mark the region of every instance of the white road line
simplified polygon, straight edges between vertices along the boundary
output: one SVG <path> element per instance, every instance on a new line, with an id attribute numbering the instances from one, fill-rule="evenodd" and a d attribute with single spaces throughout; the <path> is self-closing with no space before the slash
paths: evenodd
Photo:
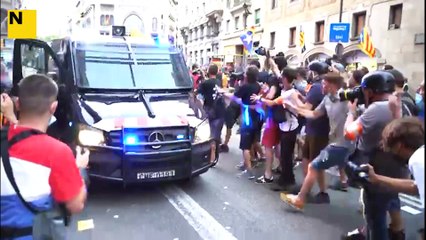
<path id="1" fill-rule="evenodd" d="M 420 208 L 423 208 L 422 205 L 421 201 L 419 197 L 412 196 L 404 194 L 399 194 L 399 196 L 402 201 L 406 200 L 411 201 L 416 204 L 414 205 L 417 206 Z"/>
<path id="2" fill-rule="evenodd" d="M 422 212 L 409 206 L 404 206 L 400 208 L 402 209 L 400 210 L 402 210 L 409 213 L 413 215 L 416 215 L 421 213 Z"/>
<path id="3" fill-rule="evenodd" d="M 195 230 L 199 234 L 202 239 L 207 240 L 237 240 L 237 238 L 218 222 L 204 209 L 187 194 L 179 188 L 174 186 L 170 186 L 162 189 L 163 194 L 173 206 L 187 221 Z"/>

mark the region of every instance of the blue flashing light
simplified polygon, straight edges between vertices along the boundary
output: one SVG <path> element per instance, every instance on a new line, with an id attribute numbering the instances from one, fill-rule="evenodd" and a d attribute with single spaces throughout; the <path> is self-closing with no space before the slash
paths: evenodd
<path id="1" fill-rule="evenodd" d="M 138 143 L 138 139 L 137 135 L 131 134 L 127 134 L 129 135 L 125 135 L 124 140 L 124 145 L 134 145 Z"/>
<path id="2" fill-rule="evenodd" d="M 155 39 L 156 38 L 158 38 L 158 33 L 151 33 L 151 37 Z"/>
<path id="3" fill-rule="evenodd" d="M 177 135 L 176 139 L 177 137 L 177 140 L 181 140 L 185 139 L 185 135 L 184 134 L 181 134 Z"/>

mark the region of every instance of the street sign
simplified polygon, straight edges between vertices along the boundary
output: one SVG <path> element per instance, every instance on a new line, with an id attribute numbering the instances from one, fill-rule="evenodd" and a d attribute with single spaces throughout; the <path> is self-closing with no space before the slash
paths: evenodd
<path id="1" fill-rule="evenodd" d="M 345 43 L 349 42 L 350 26 L 350 24 L 348 23 L 334 23 L 330 24 L 330 31 L 329 42 L 338 42 Z"/>

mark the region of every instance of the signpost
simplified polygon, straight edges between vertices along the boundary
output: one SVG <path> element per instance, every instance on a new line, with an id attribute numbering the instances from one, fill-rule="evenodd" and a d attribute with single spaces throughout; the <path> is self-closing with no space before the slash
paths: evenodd
<path id="1" fill-rule="evenodd" d="M 331 24 L 330 25 L 330 32 L 329 41 L 332 42 L 336 42 L 345 43 L 349 42 L 350 28 L 350 24 L 348 23 L 333 23 Z"/>

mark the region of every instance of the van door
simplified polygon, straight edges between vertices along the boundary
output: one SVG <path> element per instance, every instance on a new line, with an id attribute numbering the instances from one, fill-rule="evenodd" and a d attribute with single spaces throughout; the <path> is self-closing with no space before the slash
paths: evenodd
<path id="1" fill-rule="evenodd" d="M 64 131 L 72 120 L 73 115 L 71 105 L 71 93 L 67 87 L 65 72 L 64 72 L 63 67 L 57 56 L 46 42 L 30 39 L 16 39 L 14 43 L 13 70 L 13 86 L 11 94 L 17 96 L 18 90 L 18 83 L 24 78 L 33 74 L 43 74 L 49 76 L 57 83 L 59 88 L 58 99 L 58 106 L 54 116 L 56 118 L 55 125 L 59 125 Z M 54 136 L 58 138 L 63 138 L 59 136 Z"/>

